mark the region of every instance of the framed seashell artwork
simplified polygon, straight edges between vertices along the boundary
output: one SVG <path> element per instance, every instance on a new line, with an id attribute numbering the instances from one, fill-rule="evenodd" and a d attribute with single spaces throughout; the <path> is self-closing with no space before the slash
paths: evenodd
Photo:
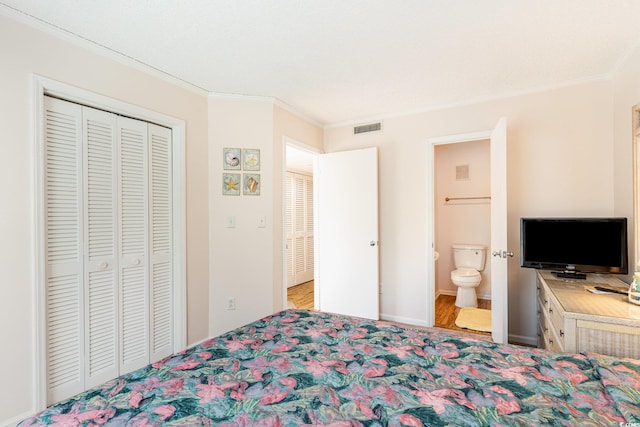
<path id="1" fill-rule="evenodd" d="M 243 170 L 248 171 L 260 171 L 260 149 L 242 149 L 242 156 Z"/>
<path id="2" fill-rule="evenodd" d="M 223 173 L 223 182 L 222 195 L 240 195 L 241 174 L 237 173 Z"/>
<path id="3" fill-rule="evenodd" d="M 223 170 L 241 170 L 241 148 L 223 148 Z"/>
<path id="4" fill-rule="evenodd" d="M 243 176 L 243 195 L 260 195 L 261 179 L 260 174 L 249 174 L 245 173 Z"/>

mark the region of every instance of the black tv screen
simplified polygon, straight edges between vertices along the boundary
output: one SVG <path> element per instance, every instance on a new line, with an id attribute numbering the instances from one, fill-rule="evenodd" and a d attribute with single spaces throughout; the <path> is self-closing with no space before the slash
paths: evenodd
<path id="1" fill-rule="evenodd" d="M 521 267 L 556 270 L 568 273 L 604 273 L 627 274 L 628 270 L 627 229 L 627 218 L 521 218 Z"/>

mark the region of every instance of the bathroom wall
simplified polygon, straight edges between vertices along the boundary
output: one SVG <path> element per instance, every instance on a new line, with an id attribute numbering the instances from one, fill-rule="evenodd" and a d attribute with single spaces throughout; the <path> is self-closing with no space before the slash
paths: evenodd
<path id="1" fill-rule="evenodd" d="M 458 288 L 451 282 L 450 274 L 454 267 L 452 244 L 457 243 L 483 244 L 488 248 L 490 244 L 490 200 L 485 199 L 452 201 L 446 202 L 444 198 L 471 197 L 485 197 L 490 195 L 490 144 L 489 140 L 466 142 L 434 146 L 435 181 L 435 248 L 441 255 L 436 264 L 436 294 L 455 295 Z M 482 282 L 476 290 L 479 298 L 491 299 L 491 279 L 490 264 L 488 258 L 482 273 Z M 457 168 L 468 166 L 468 178 L 457 176 Z"/>

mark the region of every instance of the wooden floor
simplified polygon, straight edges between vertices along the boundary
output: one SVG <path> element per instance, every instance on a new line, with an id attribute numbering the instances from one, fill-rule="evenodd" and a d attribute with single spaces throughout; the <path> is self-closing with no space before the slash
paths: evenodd
<path id="1" fill-rule="evenodd" d="M 310 310 L 314 309 L 314 281 L 313 280 L 291 287 L 287 289 L 287 299 L 289 303 L 293 303 L 296 308 L 303 309 L 308 309 Z"/>
<path id="2" fill-rule="evenodd" d="M 460 310 L 461 309 L 455 306 L 455 296 L 445 295 L 441 295 L 437 297 L 435 304 L 435 326 L 456 331 L 460 331 L 482 335 L 486 335 L 490 336 L 491 334 L 487 332 L 473 331 L 474 330 L 460 328 L 455 325 L 455 320 Z M 491 310 L 491 301 L 489 300 L 478 299 L 478 308 L 487 309 Z"/>
<path id="3" fill-rule="evenodd" d="M 435 306 L 435 326 L 450 330 L 488 336 L 492 335 L 489 333 L 460 328 L 455 325 L 455 320 L 461 308 L 455 307 L 455 296 L 441 295 L 436 299 Z M 294 286 L 287 289 L 287 299 L 289 303 L 300 309 L 308 309 L 312 310 L 314 307 L 314 280 L 298 285 Z M 478 299 L 478 308 L 491 309 L 491 300 Z"/>

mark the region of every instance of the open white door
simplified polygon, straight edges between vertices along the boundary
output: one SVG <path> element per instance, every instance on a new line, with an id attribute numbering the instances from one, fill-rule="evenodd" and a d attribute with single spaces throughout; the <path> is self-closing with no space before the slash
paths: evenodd
<path id="1" fill-rule="evenodd" d="M 507 257 L 512 257 L 513 253 L 507 249 L 507 149 L 506 118 L 501 118 L 491 134 L 490 141 L 491 181 L 491 269 L 492 321 L 492 337 L 495 342 L 502 343 L 508 343 L 508 262 Z"/>
<path id="2" fill-rule="evenodd" d="M 315 279 L 316 283 L 315 308 L 323 311 L 373 319 L 379 319 L 379 305 L 378 282 L 379 273 L 378 256 L 378 189 L 377 148 L 364 149 L 320 155 L 318 159 L 317 175 L 316 210 L 317 214 Z"/>

